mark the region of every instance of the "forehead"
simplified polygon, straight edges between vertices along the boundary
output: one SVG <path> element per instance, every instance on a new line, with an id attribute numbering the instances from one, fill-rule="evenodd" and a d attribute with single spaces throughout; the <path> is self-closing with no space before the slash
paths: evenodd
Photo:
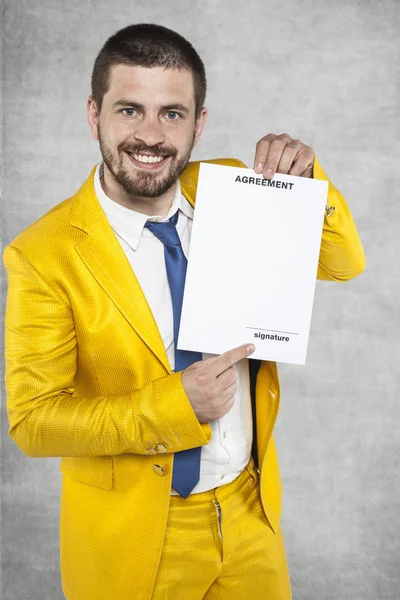
<path id="1" fill-rule="evenodd" d="M 173 68 L 154 67 L 150 68 L 138 66 L 131 66 L 120 64 L 110 68 L 109 87 L 104 99 L 113 102 L 121 98 L 138 102 L 143 104 L 148 103 L 164 105 L 164 104 L 183 103 L 189 106 L 194 103 L 194 85 L 192 72 L 186 69 L 180 70 Z"/>

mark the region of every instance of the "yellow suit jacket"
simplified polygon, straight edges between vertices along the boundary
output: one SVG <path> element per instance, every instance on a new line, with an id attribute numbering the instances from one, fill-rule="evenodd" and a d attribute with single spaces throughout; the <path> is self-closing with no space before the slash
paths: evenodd
<path id="1" fill-rule="evenodd" d="M 199 423 L 182 386 L 181 373 L 172 374 L 157 325 L 133 271 L 95 195 L 93 181 L 94 169 L 89 178 L 75 195 L 56 206 L 24 231 L 5 249 L 4 256 L 9 282 L 6 316 L 6 379 L 9 434 L 22 451 L 30 457 L 61 457 L 62 486 L 60 524 L 61 569 L 64 594 L 71 600 L 150 600 L 165 536 L 169 504 L 174 452 L 207 444 L 211 437 L 211 426 Z M 275 445 L 272 433 L 279 407 L 279 384 L 276 363 L 262 362 L 255 381 L 256 460 L 259 466 L 262 504 L 273 531 L 278 530 L 281 510 L 281 485 Z M 352 278 L 364 270 L 364 252 L 349 210 L 342 195 L 329 183 L 328 205 L 336 207 L 332 215 L 325 217 L 318 271 L 318 278 L 341 281 Z M 190 163 L 180 178 L 183 193 L 193 205 L 195 201 L 199 163 Z M 314 167 L 314 178 L 328 179 L 316 159 Z M 223 159 L 210 162 L 236 166 L 246 166 L 234 159 Z"/>

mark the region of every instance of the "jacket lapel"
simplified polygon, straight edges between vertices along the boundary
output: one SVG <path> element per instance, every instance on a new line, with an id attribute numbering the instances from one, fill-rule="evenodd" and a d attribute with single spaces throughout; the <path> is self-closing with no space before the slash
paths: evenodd
<path id="1" fill-rule="evenodd" d="M 153 315 L 138 281 L 122 248 L 119 243 L 105 215 L 95 194 L 94 181 L 95 167 L 87 180 L 80 189 L 71 199 L 70 223 L 84 233 L 83 238 L 75 247 L 77 252 L 95 279 L 142 339 L 170 373 L 171 371 L 162 338 Z M 193 206 L 195 202 L 200 162 L 190 162 L 180 177 L 181 191 Z M 218 159 L 204 162 L 237 166 L 246 166 L 235 159 Z"/>
<path id="2" fill-rule="evenodd" d="M 80 229 L 86 234 L 81 241 L 76 244 L 75 248 L 80 257 L 98 283 L 130 324 L 167 370 L 171 374 L 171 370 L 162 339 L 153 315 L 138 281 L 125 254 L 116 237 L 99 203 L 95 194 L 93 181 L 95 168 L 86 182 L 71 200 L 70 223 Z"/>

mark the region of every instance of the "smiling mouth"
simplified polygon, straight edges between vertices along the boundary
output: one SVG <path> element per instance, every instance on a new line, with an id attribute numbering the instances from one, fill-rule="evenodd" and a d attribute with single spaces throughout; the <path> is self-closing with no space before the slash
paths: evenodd
<path id="1" fill-rule="evenodd" d="M 166 157 L 162 156 L 146 155 L 133 153 L 129 153 L 131 157 L 132 157 L 139 162 L 149 164 L 160 163 Z"/>
<path id="2" fill-rule="evenodd" d="M 132 163 L 141 168 L 150 169 L 152 170 L 164 165 L 170 156 L 160 156 L 134 153 L 126 152 Z"/>

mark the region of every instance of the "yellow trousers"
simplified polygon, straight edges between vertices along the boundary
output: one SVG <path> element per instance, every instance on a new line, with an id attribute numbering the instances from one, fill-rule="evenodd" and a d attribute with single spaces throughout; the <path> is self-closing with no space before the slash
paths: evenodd
<path id="1" fill-rule="evenodd" d="M 292 600 L 291 589 L 282 533 L 280 529 L 276 534 L 271 529 L 262 509 L 259 488 L 259 477 L 252 458 L 244 471 L 232 482 L 209 491 L 190 495 L 187 499 L 172 495 L 165 542 L 153 594 L 153 600 Z"/>

